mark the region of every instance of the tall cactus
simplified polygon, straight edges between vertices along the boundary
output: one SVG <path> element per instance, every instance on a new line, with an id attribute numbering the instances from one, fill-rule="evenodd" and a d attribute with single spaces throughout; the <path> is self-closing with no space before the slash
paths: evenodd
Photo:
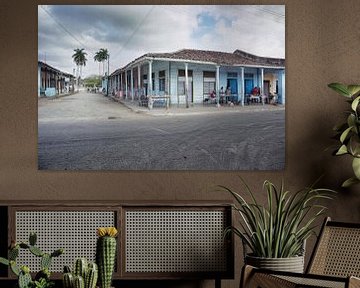
<path id="1" fill-rule="evenodd" d="M 115 227 L 109 227 L 103 228 L 97 228 L 97 234 L 99 238 L 97 240 L 96 255 L 96 259 L 99 271 L 99 283 L 100 288 L 110 288 L 111 286 L 112 276 L 114 269 L 116 254 L 116 237 L 118 232 Z"/>

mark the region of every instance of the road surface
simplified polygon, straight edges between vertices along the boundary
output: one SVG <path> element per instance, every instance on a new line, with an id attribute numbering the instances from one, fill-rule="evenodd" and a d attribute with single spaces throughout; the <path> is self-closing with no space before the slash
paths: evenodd
<path id="1" fill-rule="evenodd" d="M 81 92 L 74 95 L 52 100 L 46 99 L 39 99 L 38 112 L 38 167 L 42 170 L 201 170 L 283 170 L 285 165 L 285 110 L 277 110 L 237 113 L 232 112 L 179 115 L 152 116 L 152 115 L 135 113 L 124 106 L 109 99 L 100 94 Z"/>

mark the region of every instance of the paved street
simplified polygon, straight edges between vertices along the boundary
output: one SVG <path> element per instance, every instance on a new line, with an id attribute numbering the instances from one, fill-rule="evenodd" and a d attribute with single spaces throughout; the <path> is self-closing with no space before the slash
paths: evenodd
<path id="1" fill-rule="evenodd" d="M 38 163 L 39 169 L 62 170 L 276 170 L 285 169 L 285 109 L 256 110 L 244 112 L 238 107 L 232 111 L 227 110 L 202 113 L 187 113 L 183 108 L 184 113 L 154 116 L 157 111 L 165 111 L 160 107 L 153 113 L 137 113 L 120 104 L 99 94 L 81 92 L 74 95 L 52 100 L 46 99 L 39 99 L 38 111 L 39 115 Z"/>

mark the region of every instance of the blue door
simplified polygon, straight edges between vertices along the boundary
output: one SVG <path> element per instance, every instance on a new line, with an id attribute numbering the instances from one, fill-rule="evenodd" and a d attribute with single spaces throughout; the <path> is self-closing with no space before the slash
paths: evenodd
<path id="1" fill-rule="evenodd" d="M 254 88 L 253 79 L 245 79 L 245 94 L 251 94 L 252 89 Z"/>
<path id="2" fill-rule="evenodd" d="M 237 79 L 228 79 L 227 82 L 227 87 L 230 87 L 231 94 L 231 98 L 230 101 L 232 102 L 236 101 L 236 102 L 238 101 L 237 96 L 238 90 L 237 83 Z M 227 100 L 229 100 L 228 98 Z"/>

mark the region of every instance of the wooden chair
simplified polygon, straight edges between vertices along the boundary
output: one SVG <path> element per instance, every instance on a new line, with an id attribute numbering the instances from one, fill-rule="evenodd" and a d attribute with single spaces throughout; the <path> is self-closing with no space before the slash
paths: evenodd
<path id="1" fill-rule="evenodd" d="M 260 269 L 247 265 L 243 268 L 240 287 L 260 288 L 285 287 L 324 287 L 339 288 L 337 287 L 351 288 L 360 287 L 360 223 L 351 223 L 333 222 L 330 218 L 326 218 L 323 225 L 305 274 L 286 272 L 282 272 Z"/>

